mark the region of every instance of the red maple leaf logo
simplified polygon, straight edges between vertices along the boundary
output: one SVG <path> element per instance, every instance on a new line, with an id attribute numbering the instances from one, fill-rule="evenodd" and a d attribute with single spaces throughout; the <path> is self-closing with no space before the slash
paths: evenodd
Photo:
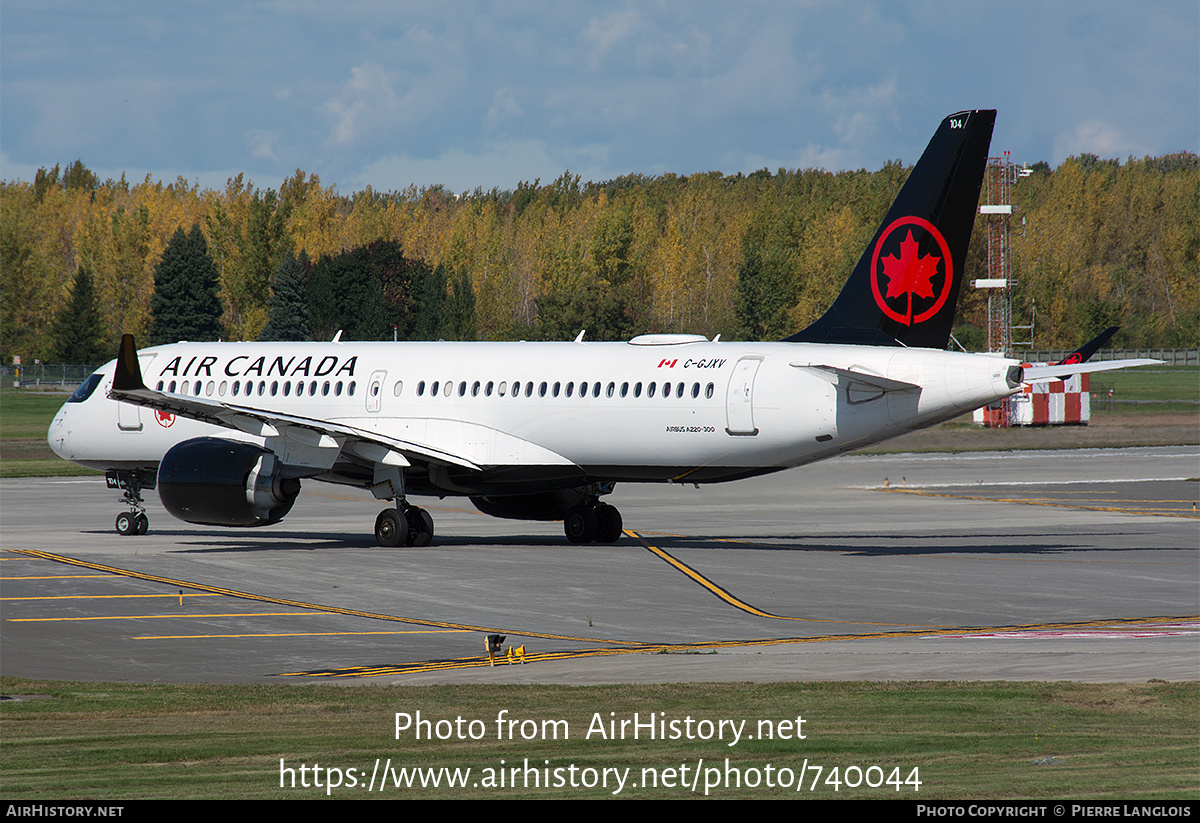
<path id="1" fill-rule="evenodd" d="M 925 298 L 934 298 L 932 278 L 936 275 L 941 258 L 931 255 L 920 256 L 917 241 L 913 240 L 911 228 L 900 244 L 900 257 L 890 256 L 882 258 L 883 273 L 888 279 L 886 297 L 890 299 L 902 296 L 906 293 Z"/>

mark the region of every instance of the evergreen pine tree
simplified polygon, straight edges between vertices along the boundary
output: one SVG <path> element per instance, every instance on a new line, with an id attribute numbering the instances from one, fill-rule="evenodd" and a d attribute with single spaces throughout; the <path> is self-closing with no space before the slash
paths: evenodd
<path id="1" fill-rule="evenodd" d="M 475 294 L 469 276 L 464 272 L 450 282 L 450 293 L 445 306 L 445 338 L 455 340 L 476 340 Z"/>
<path id="2" fill-rule="evenodd" d="M 443 337 L 445 321 L 444 315 L 447 298 L 447 277 L 443 267 L 440 263 L 432 272 L 427 269 L 419 273 L 419 279 L 415 276 L 412 287 L 416 305 L 414 320 L 408 339 L 415 340 L 436 340 Z"/>
<path id="3" fill-rule="evenodd" d="M 275 274 L 272 285 L 272 294 L 269 304 L 269 320 L 258 339 L 263 340 L 276 340 L 299 341 L 311 339 L 308 309 L 308 260 L 305 252 L 298 258 L 289 247 Z"/>
<path id="4" fill-rule="evenodd" d="M 88 268 L 80 264 L 75 275 L 70 301 L 61 308 L 56 318 L 53 331 L 55 359 L 60 363 L 96 365 L 107 361 L 111 356 L 107 343 L 107 333 L 98 305 L 91 274 Z"/>
<path id="5" fill-rule="evenodd" d="M 187 235 L 179 227 L 169 242 L 155 271 L 155 291 L 151 299 L 152 328 L 149 341 L 152 346 L 182 341 L 217 341 L 222 335 L 222 308 L 218 295 L 218 273 L 208 253 L 207 244 L 198 224 Z"/>

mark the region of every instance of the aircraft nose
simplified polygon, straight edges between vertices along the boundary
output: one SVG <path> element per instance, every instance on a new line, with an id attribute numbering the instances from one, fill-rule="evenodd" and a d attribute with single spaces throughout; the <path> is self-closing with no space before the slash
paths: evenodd
<path id="1" fill-rule="evenodd" d="M 68 446 L 69 432 L 66 421 L 67 409 L 64 407 L 58 411 L 51 423 L 47 435 L 47 442 L 53 452 L 64 459 L 70 459 Z"/>

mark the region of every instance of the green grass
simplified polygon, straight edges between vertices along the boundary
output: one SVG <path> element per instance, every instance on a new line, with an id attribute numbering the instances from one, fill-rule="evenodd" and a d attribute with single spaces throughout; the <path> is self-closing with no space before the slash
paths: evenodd
<path id="1" fill-rule="evenodd" d="M 47 446 L 46 451 L 52 456 L 41 458 L 26 458 L 0 459 L 0 478 L 47 477 L 102 476 L 102 472 L 76 465 L 52 455 Z"/>
<path id="2" fill-rule="evenodd" d="M 623 798 L 681 798 L 694 794 L 690 788 L 644 787 L 641 769 L 695 769 L 698 764 L 724 772 L 726 759 L 745 775 L 809 766 L 804 790 L 746 786 L 713 788 L 711 795 L 722 798 L 809 797 L 934 799 L 1090 798 L 1195 798 L 1200 787 L 1200 688 L 1199 684 L 945 683 L 686 684 L 598 686 L 340 686 L 310 685 L 184 686 L 39 682 L 0 678 L 3 694 L 48 694 L 46 699 L 0 703 L 4 743 L 0 751 L 0 796 L 6 800 L 50 798 L 312 798 L 325 796 L 324 788 L 280 788 L 280 759 L 300 777 L 300 765 L 359 769 L 356 779 L 367 782 L 377 758 L 398 767 L 471 768 L 473 783 L 500 766 L 570 767 L 631 769 Z M 803 719 L 804 739 L 710 740 L 616 740 L 584 737 L 594 720 L 631 719 L 635 712 L 670 720 L 746 720 L 745 733 L 757 736 L 757 723 Z M 396 789 L 370 795 L 362 786 L 333 788 L 333 797 L 459 797 L 518 798 L 612 797 L 612 788 L 518 788 Z M 395 712 L 417 713 L 429 721 L 482 720 L 484 739 L 415 740 L 410 731 L 395 739 Z M 496 740 L 496 716 L 503 709 L 516 721 L 568 721 L 569 739 Z M 902 786 L 835 788 L 824 782 L 833 768 L 872 768 L 875 782 L 897 770 Z M 808 791 L 817 764 L 824 768 L 814 791 Z M 903 783 L 917 769 L 919 792 Z"/>
<path id="3" fill-rule="evenodd" d="M 39 476 L 86 476 L 100 473 L 77 466 L 54 455 L 46 441 L 47 431 L 55 414 L 69 396 L 67 392 L 17 390 L 10 388 L 0 389 L 0 478 Z"/>
<path id="4" fill-rule="evenodd" d="M 1149 366 L 1123 371 L 1103 372 L 1092 375 L 1090 382 L 1091 391 L 1096 397 L 1092 404 L 1093 414 L 1120 413 L 1149 413 L 1169 411 L 1200 412 L 1200 368 L 1180 366 Z M 1110 407 L 1102 400 L 1111 387 L 1115 401 Z"/>
<path id="5" fill-rule="evenodd" d="M 67 399 L 69 393 L 28 391 L 5 388 L 0 391 L 0 440 L 15 440 L 35 438 L 45 439 L 48 428 L 55 414 Z"/>

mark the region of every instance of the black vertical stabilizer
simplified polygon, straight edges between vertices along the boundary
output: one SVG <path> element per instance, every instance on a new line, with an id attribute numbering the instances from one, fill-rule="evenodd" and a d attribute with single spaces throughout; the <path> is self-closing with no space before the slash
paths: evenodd
<path id="1" fill-rule="evenodd" d="M 945 118 L 910 175 L 837 299 L 824 315 L 807 328 L 784 339 L 788 342 L 836 343 L 944 348 L 949 340 L 996 114 L 994 110 L 963 111 Z"/>

